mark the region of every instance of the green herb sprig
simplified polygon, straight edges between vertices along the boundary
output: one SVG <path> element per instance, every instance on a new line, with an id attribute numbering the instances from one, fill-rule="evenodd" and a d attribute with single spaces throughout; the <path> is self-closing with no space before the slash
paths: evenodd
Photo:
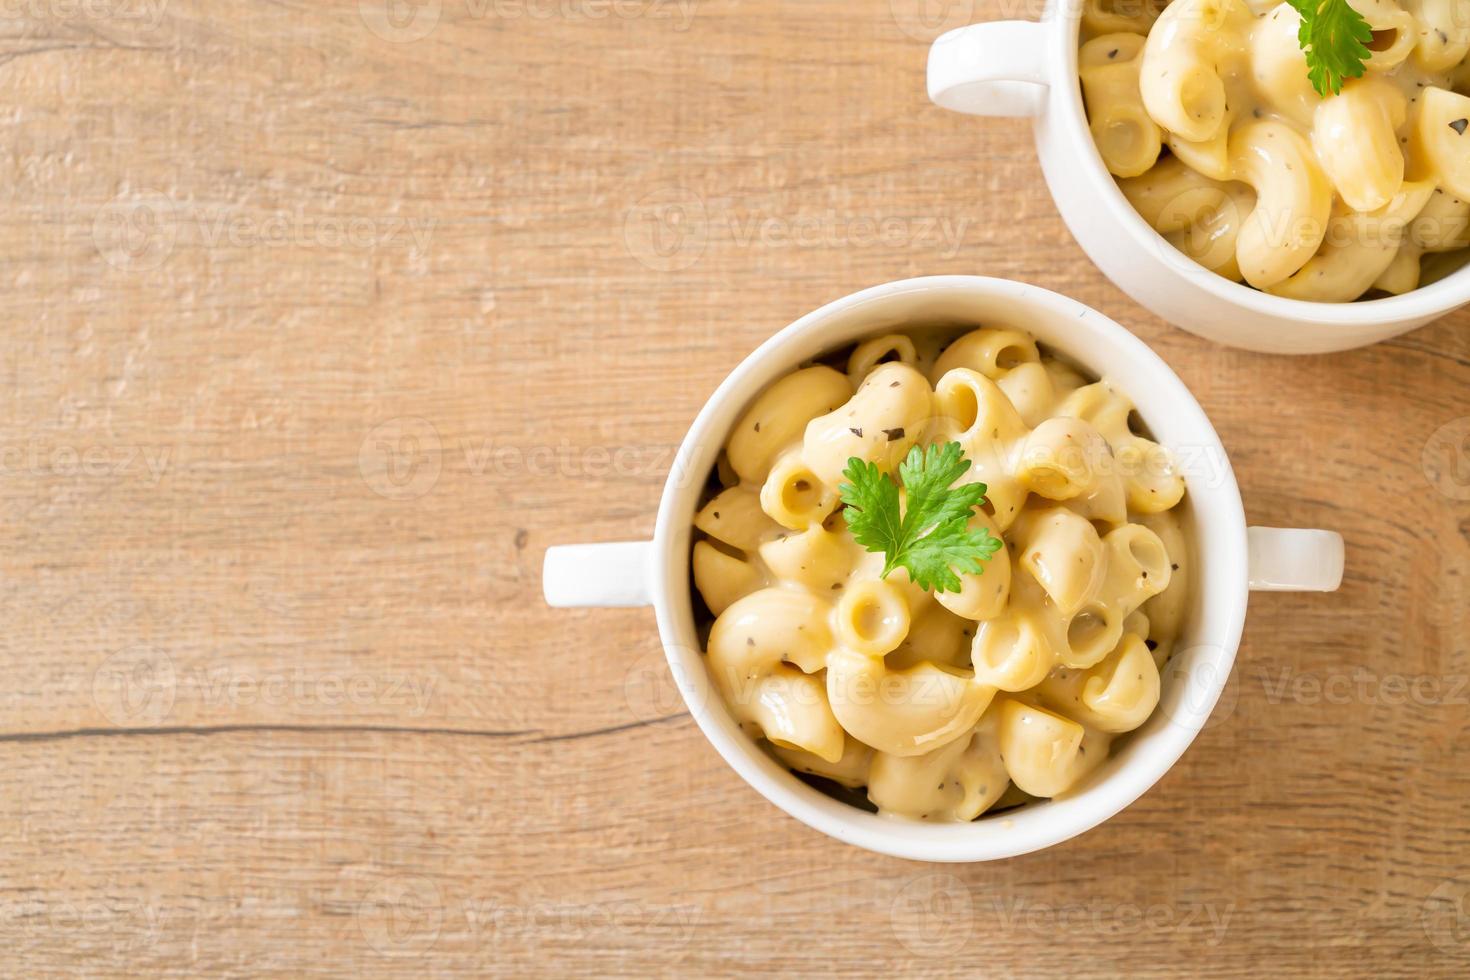
<path id="1" fill-rule="evenodd" d="M 1367 46 L 1373 39 L 1372 29 L 1361 14 L 1345 0 L 1288 0 L 1302 17 L 1297 39 L 1307 60 L 1309 81 L 1321 97 L 1339 93 L 1346 79 L 1361 77 L 1372 54 Z"/>
<path id="2" fill-rule="evenodd" d="M 838 487 L 845 518 L 854 539 L 868 551 L 886 555 L 882 578 L 901 566 L 921 588 L 938 592 L 958 592 L 961 588 L 959 574 L 983 572 L 983 562 L 991 558 L 1002 544 L 985 529 L 971 531 L 967 525 L 989 489 L 983 482 L 952 486 L 972 465 L 956 441 L 941 446 L 913 447 L 898 468 L 905 496 L 901 507 L 899 485 L 875 464 L 851 456 L 843 474 L 849 482 Z"/>

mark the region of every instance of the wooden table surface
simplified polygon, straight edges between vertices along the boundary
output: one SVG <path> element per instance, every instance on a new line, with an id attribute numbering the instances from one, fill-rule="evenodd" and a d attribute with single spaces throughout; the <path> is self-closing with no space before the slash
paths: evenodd
<path id="1" fill-rule="evenodd" d="M 1352 354 L 1291 359 L 1224 350 L 1161 323 L 1104 280 L 1069 237 L 1044 189 L 1026 122 L 970 120 L 930 107 L 922 89 L 927 41 L 948 26 L 1022 11 L 996 0 L 489 0 L 210 2 L 191 0 L 16 0 L 0 9 L 5 338 L 0 343 L 0 935 L 7 975 L 386 976 L 915 973 L 978 976 L 1465 976 L 1470 964 L 1470 314 Z M 540 564 L 548 544 L 646 537 L 673 449 L 706 396 L 747 351 L 798 315 L 862 286 L 921 273 L 981 273 L 1027 280 L 1071 295 L 1126 323 L 1171 363 L 1211 414 L 1233 458 L 1252 523 L 1340 528 L 1349 550 L 1339 595 L 1257 595 L 1233 678 L 1212 725 L 1154 790 L 1103 827 L 1048 851 L 993 864 L 934 867 L 857 852 L 803 827 L 750 791 L 704 742 L 666 678 L 651 611 L 550 611 L 541 601 Z"/>

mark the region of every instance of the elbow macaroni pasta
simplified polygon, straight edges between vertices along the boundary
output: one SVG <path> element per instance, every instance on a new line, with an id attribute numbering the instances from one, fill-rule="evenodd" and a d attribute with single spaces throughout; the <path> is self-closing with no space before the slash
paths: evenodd
<path id="1" fill-rule="evenodd" d="M 794 371 L 762 393 L 736 424 L 717 472 L 720 484 L 694 517 L 693 579 L 712 616 L 706 663 L 734 719 L 787 767 L 851 791 L 862 790 L 881 814 L 937 821 L 971 821 L 1003 799 L 1056 796 L 1072 788 L 1107 757 L 1111 740 L 1144 724 L 1160 699 L 1159 672 L 1184 621 L 1188 569 L 1179 514 L 1185 486 L 1166 450 L 1130 426 L 1131 403 L 1105 380 L 1092 383 L 1016 329 L 982 327 L 945 344 L 934 334 L 889 334 L 855 346 L 839 371 L 821 364 Z M 1003 542 L 979 574 L 962 574 L 960 591 L 933 594 L 916 586 L 901 567 L 883 578 L 884 555 L 865 551 L 849 534 L 837 494 L 849 456 L 873 462 L 891 473 L 910 447 L 959 441 L 973 467 L 962 479 L 988 483 L 987 504 L 971 521 Z"/>
<path id="2" fill-rule="evenodd" d="M 1163 133 L 1149 116 L 1139 94 L 1140 64 L 1145 38 L 1136 33 L 1117 33 L 1100 36 L 1082 46 L 1079 58 L 1081 80 L 1094 140 L 1110 172 L 1122 178 L 1139 176 L 1154 165 L 1162 148 Z"/>
<path id="3" fill-rule="evenodd" d="M 1424 254 L 1466 250 L 1463 216 L 1470 200 L 1470 0 L 1349 0 L 1374 31 L 1364 77 L 1347 80 L 1338 94 L 1322 98 L 1313 89 L 1299 41 L 1300 15 L 1289 3 L 1270 0 L 1173 0 L 1159 11 L 1140 4 L 1122 17 L 1107 0 L 1086 0 L 1082 16 L 1079 76 L 1090 125 L 1101 158 L 1139 214 L 1177 250 L 1211 271 L 1270 293 L 1308 301 L 1348 302 L 1375 290 L 1397 295 L 1464 263 L 1468 255 L 1447 256 L 1423 268 Z"/>

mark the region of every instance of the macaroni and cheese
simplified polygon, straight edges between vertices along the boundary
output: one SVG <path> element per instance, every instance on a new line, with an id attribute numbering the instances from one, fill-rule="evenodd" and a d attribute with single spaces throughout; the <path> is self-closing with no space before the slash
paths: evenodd
<path id="1" fill-rule="evenodd" d="M 1163 7 L 1146 0 L 1084 0 L 1078 70 L 1090 125 L 1100 156 L 1140 215 L 1181 252 L 1226 278 L 1281 296 L 1313 301 L 1348 302 L 1371 292 L 1399 294 L 1413 289 L 1435 273 L 1423 265 L 1429 253 L 1458 252 L 1470 244 L 1470 98 L 1465 95 L 1470 48 L 1470 0 L 1349 0 L 1373 30 L 1365 73 L 1324 98 L 1313 87 L 1298 36 L 1302 18 L 1290 3 L 1265 0 L 1175 0 Z M 1441 272 L 1465 260 L 1463 252 L 1437 267 Z"/>
<path id="2" fill-rule="evenodd" d="M 1160 698 L 1160 675 L 1185 614 L 1189 569 L 1180 514 L 1185 485 L 1169 454 L 1131 423 L 1132 404 L 1106 380 L 1091 381 L 1017 329 L 981 328 L 946 343 L 938 332 L 890 333 L 782 377 L 757 397 L 734 427 L 695 522 L 692 579 L 711 616 L 706 642 L 708 670 L 734 718 L 784 765 L 829 787 L 865 788 L 868 802 L 883 814 L 937 821 L 970 821 L 992 807 L 1063 794 L 1106 759 L 1112 739 L 1143 724 Z M 958 591 L 926 592 L 900 567 L 883 577 L 884 555 L 864 550 L 848 531 L 839 489 L 854 458 L 892 472 L 912 447 L 958 442 L 971 466 L 957 481 L 986 483 L 986 504 L 968 519 L 1003 542 L 978 573 L 962 574 Z"/>

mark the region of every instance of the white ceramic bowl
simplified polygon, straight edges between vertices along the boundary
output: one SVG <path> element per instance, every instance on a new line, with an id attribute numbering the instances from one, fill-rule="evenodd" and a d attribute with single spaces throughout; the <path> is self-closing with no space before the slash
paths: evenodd
<path id="1" fill-rule="evenodd" d="M 752 787 L 792 816 L 840 840 L 889 855 L 926 861 L 978 861 L 1020 854 L 1063 841 L 1100 823 L 1141 795 L 1169 769 L 1203 726 L 1228 678 L 1244 620 L 1248 589 L 1335 590 L 1342 575 L 1343 541 L 1335 532 L 1247 528 L 1237 485 L 1218 437 L 1189 391 L 1160 358 L 1123 327 L 1075 301 L 1031 285 L 981 277 L 947 276 L 893 282 L 850 295 L 801 318 L 760 346 L 725 380 L 696 418 L 676 458 L 663 493 L 653 541 L 555 547 L 547 551 L 543 576 L 546 599 L 552 606 L 654 605 L 664 649 L 675 681 L 693 717 L 718 752 Z M 1154 437 L 1173 450 L 1186 476 L 1193 590 L 1188 626 L 1164 675 L 1161 707 L 1083 787 L 1059 798 L 974 822 L 945 825 L 882 817 L 831 799 L 778 765 L 738 728 L 708 676 L 695 631 L 690 592 L 691 524 L 700 496 L 730 429 L 760 391 L 810 358 L 897 327 L 985 325 L 1017 326 L 1098 376 L 1107 375 L 1131 396 Z"/>
<path id="2" fill-rule="evenodd" d="M 1407 332 L 1470 302 L 1470 265 L 1405 295 L 1353 303 L 1316 303 L 1273 296 L 1220 277 L 1181 254 L 1141 218 L 1119 190 L 1096 149 L 1087 124 L 1078 77 L 1078 40 L 1082 0 L 1050 0 L 1041 21 L 1005 21 L 977 24 L 951 31 L 935 41 L 928 57 L 929 98 L 943 107 L 974 115 L 1033 117 L 1038 156 L 1054 201 L 1074 237 L 1097 266 L 1126 293 L 1159 316 L 1184 329 L 1223 344 L 1269 353 L 1321 353 L 1365 346 Z"/>

